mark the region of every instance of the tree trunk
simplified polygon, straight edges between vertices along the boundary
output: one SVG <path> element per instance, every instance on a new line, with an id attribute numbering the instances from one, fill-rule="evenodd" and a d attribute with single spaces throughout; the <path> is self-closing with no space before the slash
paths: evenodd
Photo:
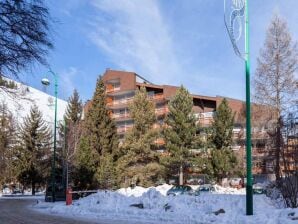
<path id="1" fill-rule="evenodd" d="M 35 182 L 33 180 L 31 185 L 32 191 L 32 195 L 35 195 Z"/>
<path id="2" fill-rule="evenodd" d="M 278 124 L 276 134 L 276 141 L 275 158 L 275 163 L 276 161 L 275 168 L 275 172 L 276 180 L 280 180 L 281 176 L 280 173 L 280 161 L 281 145 L 282 145 L 281 142 L 281 137 L 282 139 L 281 132 L 281 118 L 278 119 Z"/>
<path id="3" fill-rule="evenodd" d="M 184 181 L 183 180 L 183 167 L 184 166 L 180 165 L 179 174 L 179 185 L 183 185 Z"/>

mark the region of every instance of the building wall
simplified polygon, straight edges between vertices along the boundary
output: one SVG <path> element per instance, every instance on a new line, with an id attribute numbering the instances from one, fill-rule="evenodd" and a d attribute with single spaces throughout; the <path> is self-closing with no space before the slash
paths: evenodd
<path id="1" fill-rule="evenodd" d="M 136 74 L 132 72 L 128 72 L 111 70 L 106 70 L 102 78 L 105 83 L 107 87 L 113 83 L 113 81 L 116 81 L 120 83 L 120 91 L 134 90 L 136 85 Z"/>

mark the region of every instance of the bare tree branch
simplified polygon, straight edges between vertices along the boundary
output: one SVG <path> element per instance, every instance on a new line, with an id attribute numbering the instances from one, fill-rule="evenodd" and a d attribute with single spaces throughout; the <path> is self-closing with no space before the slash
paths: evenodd
<path id="1" fill-rule="evenodd" d="M 48 50 L 53 48 L 49 35 L 51 18 L 50 17 L 48 9 L 45 5 L 43 0 L 0 0 L 0 76 L 3 74 L 17 78 L 20 71 L 29 67 L 32 63 L 37 62 L 44 64 L 46 64 L 46 55 L 48 54 Z"/>
<path id="2" fill-rule="evenodd" d="M 297 44 L 292 41 L 291 35 L 288 29 L 286 22 L 277 15 L 275 15 L 268 29 L 264 48 L 260 50 L 260 55 L 257 61 L 258 65 L 254 79 L 255 93 L 254 97 L 258 103 L 268 106 L 268 113 L 272 114 L 273 122 L 271 119 L 271 130 L 267 133 L 271 136 L 273 144 L 272 143 L 271 148 L 274 152 L 275 162 L 275 173 L 278 180 L 281 176 L 280 159 L 282 148 L 282 138 L 281 134 L 282 122 L 281 116 L 285 113 L 287 108 L 292 104 L 297 101 L 297 95 L 298 91 L 297 84 L 297 78 L 294 76 L 298 69 L 298 55 Z"/>

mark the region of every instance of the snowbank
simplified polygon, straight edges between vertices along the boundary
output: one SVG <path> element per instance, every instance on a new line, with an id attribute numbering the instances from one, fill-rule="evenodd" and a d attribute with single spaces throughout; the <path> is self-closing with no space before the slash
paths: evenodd
<path id="1" fill-rule="evenodd" d="M 163 184 L 156 187 L 145 188 L 143 187 L 137 186 L 133 188 L 129 187 L 130 188 L 122 188 L 116 191 L 119 193 L 125 196 L 132 196 L 139 197 L 143 194 L 151 189 L 155 189 L 161 194 L 165 196 L 166 196 L 167 191 L 174 185 Z"/>
<path id="2" fill-rule="evenodd" d="M 224 194 L 235 194 L 242 195 L 246 193 L 246 192 L 245 188 L 238 189 L 236 188 L 227 187 L 223 187 L 219 185 L 215 185 L 214 188 L 215 186 L 215 192 L 213 193 Z"/>
<path id="3" fill-rule="evenodd" d="M 198 196 L 183 195 L 174 197 L 170 196 L 165 196 L 165 192 L 172 186 L 168 185 L 163 185 L 155 188 L 146 188 L 138 187 L 134 188 L 120 189 L 116 192 L 106 191 L 102 191 L 74 202 L 72 206 L 67 206 L 63 203 L 40 203 L 35 206 L 47 212 L 57 214 L 62 214 L 68 216 L 87 217 L 96 220 L 104 219 L 117 220 L 146 221 L 157 223 L 242 223 L 250 224 L 255 223 L 261 224 L 288 223 L 296 223 L 291 219 L 298 216 L 298 209 L 279 209 L 274 206 L 270 199 L 263 195 L 254 196 L 254 207 L 255 215 L 249 217 L 245 215 L 245 197 L 243 190 L 231 189 L 224 189 L 218 186 L 216 187 L 217 193 L 203 193 Z M 213 212 L 224 209 L 224 213 L 216 215 Z M 295 212 L 294 216 L 288 216 L 290 212 Z"/>

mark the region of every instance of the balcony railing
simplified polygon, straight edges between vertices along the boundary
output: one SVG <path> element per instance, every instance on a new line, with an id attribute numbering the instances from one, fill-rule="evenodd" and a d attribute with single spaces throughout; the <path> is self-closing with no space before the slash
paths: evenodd
<path id="1" fill-rule="evenodd" d="M 159 94 L 149 95 L 148 94 L 148 98 L 153 100 L 164 99 L 164 94 L 162 93 L 157 93 Z"/>
<path id="2" fill-rule="evenodd" d="M 166 107 L 161 107 L 163 108 L 159 108 L 155 109 L 155 111 L 156 115 L 162 115 L 167 113 L 168 112 L 168 108 Z"/>
<path id="3" fill-rule="evenodd" d="M 163 138 L 159 138 L 155 140 L 154 143 L 160 145 L 164 145 L 165 143 L 165 142 Z"/>
<path id="4" fill-rule="evenodd" d="M 128 103 L 132 102 L 133 98 L 125 98 L 127 99 L 115 100 L 107 103 L 108 106 L 112 106 L 124 104 L 128 104 Z"/>
<path id="5" fill-rule="evenodd" d="M 153 129 L 159 129 L 161 127 L 160 124 L 155 123 L 153 126 Z"/>
<path id="6" fill-rule="evenodd" d="M 113 86 L 109 87 L 109 85 L 106 89 L 106 93 L 110 93 L 115 91 L 119 91 L 120 90 L 120 86 L 114 86 L 116 87 Z"/>
<path id="7" fill-rule="evenodd" d="M 113 113 L 112 112 L 111 117 L 115 119 L 126 118 L 130 117 L 130 114 L 128 113 L 123 113 L 125 114 L 119 113 Z"/>
<path id="8" fill-rule="evenodd" d="M 133 97 L 129 98 L 127 98 L 118 100 L 114 100 L 110 102 L 107 103 L 108 106 L 112 106 L 116 105 L 127 104 L 133 101 Z M 162 94 L 154 94 L 156 95 L 148 96 L 148 98 L 153 100 L 158 99 L 163 99 L 164 97 L 164 95 Z M 105 90 L 109 93 L 117 90 L 120 90 L 120 87 L 116 88 L 113 88 Z"/>
<path id="9" fill-rule="evenodd" d="M 124 133 L 130 130 L 131 128 L 132 130 L 133 125 L 127 125 L 125 126 L 121 126 L 117 127 L 117 133 Z"/>
<path id="10" fill-rule="evenodd" d="M 204 126 L 208 126 L 212 124 L 213 120 L 213 118 L 199 118 L 197 122 L 201 125 Z"/>

